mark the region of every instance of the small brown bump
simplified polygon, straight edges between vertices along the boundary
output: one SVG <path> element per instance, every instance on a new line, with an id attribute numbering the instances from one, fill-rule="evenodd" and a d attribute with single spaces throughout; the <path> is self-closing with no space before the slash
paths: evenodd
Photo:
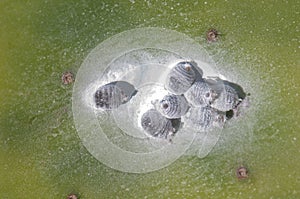
<path id="1" fill-rule="evenodd" d="M 74 81 L 74 75 L 70 72 L 69 71 L 65 72 L 62 76 L 62 83 L 66 85 L 69 84 L 73 83 Z"/>
<path id="2" fill-rule="evenodd" d="M 185 67 L 186 71 L 190 71 L 191 70 L 191 66 L 190 65 L 186 65 Z"/>
<path id="3" fill-rule="evenodd" d="M 67 197 L 67 199 L 78 199 L 78 197 L 74 194 L 69 194 Z"/>
<path id="4" fill-rule="evenodd" d="M 248 169 L 245 167 L 242 166 L 238 168 L 236 172 L 238 179 L 243 179 L 248 178 Z"/>
<path id="5" fill-rule="evenodd" d="M 218 36 L 219 34 L 217 30 L 212 28 L 213 29 L 209 29 L 206 34 L 207 41 L 210 42 L 216 42 L 218 40 Z"/>
<path id="6" fill-rule="evenodd" d="M 167 103 L 164 103 L 163 106 L 164 109 L 167 109 L 169 107 Z"/>

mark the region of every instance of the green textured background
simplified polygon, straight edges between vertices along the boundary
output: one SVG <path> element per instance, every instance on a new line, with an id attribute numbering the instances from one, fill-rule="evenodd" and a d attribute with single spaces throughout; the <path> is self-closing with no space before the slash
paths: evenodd
<path id="1" fill-rule="evenodd" d="M 300 1 L 295 0 L 277 1 L 241 1 L 237 0 L 191 1 L 112 0 L 88 1 L 81 0 L 49 1 L 34 0 L 30 1 L 2 0 L 0 4 L 0 198 L 64 198 L 71 192 L 78 193 L 81 198 L 284 198 L 294 199 L 300 198 L 300 177 L 299 173 L 300 159 L 300 102 L 299 98 L 300 86 L 300 35 L 299 31 Z M 81 143 L 73 123 L 71 101 L 72 85 L 61 85 L 61 76 L 64 71 L 69 70 L 75 73 L 89 52 L 102 41 L 116 34 L 137 27 L 162 27 L 182 32 L 199 42 L 216 61 L 222 74 L 230 74 L 238 80 L 245 80 L 246 89 L 250 87 L 252 100 L 259 108 L 255 113 L 255 121 L 248 121 L 252 131 L 223 134 L 218 144 L 206 158 L 183 157 L 167 168 L 149 174 L 131 174 L 115 171 L 100 163 L 90 155 Z M 204 33 L 211 27 L 216 27 L 222 34 L 218 43 L 207 44 Z M 240 165 L 246 165 L 250 172 L 250 178 L 242 181 L 236 179 L 235 170 Z"/>

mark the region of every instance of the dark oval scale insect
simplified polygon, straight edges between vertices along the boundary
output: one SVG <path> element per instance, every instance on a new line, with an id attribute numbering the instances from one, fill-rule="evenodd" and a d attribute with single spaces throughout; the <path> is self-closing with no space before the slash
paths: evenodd
<path id="1" fill-rule="evenodd" d="M 224 112 L 227 111 L 235 109 L 237 106 L 241 101 L 239 98 L 238 94 L 235 89 L 230 86 L 226 84 L 224 84 L 224 86 L 220 93 L 219 93 L 217 98 L 215 99 L 211 105 L 212 107 Z"/>
<path id="2" fill-rule="evenodd" d="M 127 103 L 137 92 L 133 85 L 127 82 L 123 81 L 116 81 L 104 85 L 97 89 L 97 90 L 94 95 L 94 99 L 96 107 L 108 110 L 116 108 L 122 104 Z"/>
<path id="3" fill-rule="evenodd" d="M 225 123 L 226 119 L 226 114 L 223 112 L 221 112 L 209 106 L 205 106 L 207 107 L 193 107 L 190 109 L 190 113 L 188 117 L 187 118 L 187 124 L 188 124 L 195 127 L 197 130 L 201 131 L 205 131 L 210 129 L 214 127 L 223 127 Z"/>
<path id="4" fill-rule="evenodd" d="M 175 94 L 182 94 L 188 90 L 197 78 L 197 71 L 193 62 L 184 61 L 176 64 L 171 70 L 167 77 L 166 84 L 166 88 L 171 92 Z"/>
<path id="5" fill-rule="evenodd" d="M 167 138 L 175 133 L 175 128 L 173 128 L 171 120 L 166 118 L 160 114 L 157 110 L 153 109 L 150 109 L 142 115 L 141 122 L 141 124 L 144 130 L 150 135 L 154 137 L 165 138 Z"/>
<path id="6" fill-rule="evenodd" d="M 217 95 L 215 91 L 204 81 L 197 81 L 189 88 L 185 94 L 184 94 L 188 102 L 192 105 L 196 107 L 201 106 L 206 106 L 211 104 L 215 99 Z"/>
<path id="7" fill-rule="evenodd" d="M 187 101 L 183 95 L 177 95 L 172 94 L 164 96 L 164 98 L 155 104 L 156 109 L 165 117 L 170 119 L 179 118 L 184 115 L 185 115 L 188 109 L 189 109 L 189 105 Z"/>

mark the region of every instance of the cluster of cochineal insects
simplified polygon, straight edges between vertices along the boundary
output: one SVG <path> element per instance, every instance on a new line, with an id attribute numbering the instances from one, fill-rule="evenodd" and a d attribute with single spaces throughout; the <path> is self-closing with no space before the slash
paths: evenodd
<path id="1" fill-rule="evenodd" d="M 223 127 L 226 121 L 234 116 L 239 106 L 244 99 L 246 95 L 240 86 L 231 82 L 216 78 L 203 78 L 203 73 L 200 67 L 193 61 L 180 61 L 174 65 L 168 74 L 165 81 L 165 89 L 169 92 L 162 99 L 158 99 L 152 102 L 153 107 L 145 112 L 141 118 L 141 125 L 144 131 L 149 135 L 155 137 L 169 139 L 176 134 L 179 128 L 184 128 L 185 125 L 191 126 L 197 131 L 206 131 L 215 127 Z M 123 81 L 115 81 L 100 87 L 94 95 L 96 106 L 105 109 L 111 109 L 116 108 L 122 104 L 127 103 L 138 91 L 130 83 Z M 182 126 L 182 120 L 185 120 Z"/>

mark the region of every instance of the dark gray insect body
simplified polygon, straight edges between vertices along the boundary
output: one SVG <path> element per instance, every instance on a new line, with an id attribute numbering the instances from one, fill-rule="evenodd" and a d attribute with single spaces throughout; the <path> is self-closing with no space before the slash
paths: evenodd
<path id="1" fill-rule="evenodd" d="M 144 130 L 150 135 L 154 137 L 165 138 L 167 138 L 175 133 L 175 129 L 173 128 L 171 120 L 166 118 L 160 114 L 157 110 L 153 109 L 150 109 L 142 115 L 141 122 L 141 124 Z"/>
<path id="2" fill-rule="evenodd" d="M 182 94 L 188 90 L 197 78 L 197 71 L 195 67 L 192 62 L 183 61 L 185 62 L 180 62 L 175 65 L 175 66 L 170 72 L 167 77 L 166 86 L 167 89 L 171 92 L 175 94 Z"/>
<path id="3" fill-rule="evenodd" d="M 129 101 L 137 92 L 137 91 L 134 87 L 134 86 L 127 82 L 123 81 L 116 81 L 104 85 L 97 89 L 97 90 L 94 95 L 94 97 L 95 103 L 97 108 L 101 108 L 107 110 L 113 109 Z"/>
<path id="4" fill-rule="evenodd" d="M 205 81 L 197 81 L 191 86 L 185 94 L 185 96 L 189 103 L 196 107 L 201 106 L 206 106 L 211 104 L 215 99 L 217 94 L 216 93 Z"/>
<path id="5" fill-rule="evenodd" d="M 190 113 L 190 114 L 187 118 L 187 123 L 188 123 L 192 126 L 196 127 L 197 130 L 204 131 L 210 129 L 214 127 L 223 127 L 224 124 L 226 120 L 226 114 L 223 112 L 221 112 L 209 106 L 205 106 L 207 107 L 195 107 L 191 108 Z"/>
<path id="6" fill-rule="evenodd" d="M 224 86 L 220 93 L 219 92 L 218 96 L 211 105 L 212 107 L 224 112 L 227 111 L 235 109 L 237 106 L 241 101 L 241 100 L 238 95 L 238 94 L 235 89 L 230 86 L 226 84 L 224 84 Z"/>
<path id="7" fill-rule="evenodd" d="M 189 109 L 189 105 L 187 101 L 184 96 L 180 95 L 169 94 L 171 95 L 166 95 L 162 100 L 155 104 L 156 107 L 159 112 L 164 116 L 171 119 L 178 118 L 186 114 L 187 110 Z"/>

